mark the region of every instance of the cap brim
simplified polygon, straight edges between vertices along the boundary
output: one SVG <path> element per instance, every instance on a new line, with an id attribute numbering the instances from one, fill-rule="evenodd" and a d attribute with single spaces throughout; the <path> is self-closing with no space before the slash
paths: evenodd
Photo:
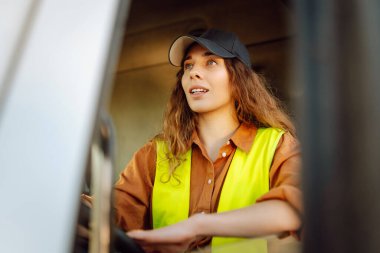
<path id="1" fill-rule="evenodd" d="M 212 41 L 209 40 L 204 38 L 189 36 L 181 36 L 174 41 L 169 50 L 169 61 L 172 65 L 177 66 L 181 66 L 182 59 L 184 58 L 184 55 L 187 49 L 191 44 L 195 42 L 199 44 L 210 51 L 212 53 L 223 58 L 231 58 L 236 57 L 231 53 L 229 52 L 225 49 Z"/>

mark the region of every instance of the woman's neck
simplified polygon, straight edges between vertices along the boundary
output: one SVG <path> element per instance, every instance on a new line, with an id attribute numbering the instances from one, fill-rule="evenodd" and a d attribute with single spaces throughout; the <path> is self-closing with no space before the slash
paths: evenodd
<path id="1" fill-rule="evenodd" d="M 219 150 L 230 138 L 239 126 L 239 122 L 234 112 L 220 114 L 222 113 L 210 113 L 206 114 L 198 115 L 198 123 L 197 128 L 199 136 L 201 141 L 204 145 L 211 160 L 213 161 L 217 158 Z"/>

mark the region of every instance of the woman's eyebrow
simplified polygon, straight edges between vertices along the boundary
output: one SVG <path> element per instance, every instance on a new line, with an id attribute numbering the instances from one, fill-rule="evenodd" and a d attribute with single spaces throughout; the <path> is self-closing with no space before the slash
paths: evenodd
<path id="1" fill-rule="evenodd" d="M 209 51 L 207 51 L 202 55 L 205 56 L 215 56 L 215 54 Z"/>
<path id="2" fill-rule="evenodd" d="M 211 53 L 213 52 L 207 51 L 203 53 L 202 56 L 215 56 L 215 54 Z M 193 56 L 189 55 L 185 57 L 184 61 L 192 59 L 192 57 Z"/>

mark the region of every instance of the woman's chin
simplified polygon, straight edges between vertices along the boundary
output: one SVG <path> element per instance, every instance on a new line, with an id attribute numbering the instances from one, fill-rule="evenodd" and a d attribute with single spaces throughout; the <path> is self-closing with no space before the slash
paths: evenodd
<path id="1" fill-rule="evenodd" d="M 207 113 L 211 111 L 210 108 L 207 108 L 203 106 L 192 106 L 194 107 L 190 107 L 192 111 L 198 114 L 202 114 Z"/>

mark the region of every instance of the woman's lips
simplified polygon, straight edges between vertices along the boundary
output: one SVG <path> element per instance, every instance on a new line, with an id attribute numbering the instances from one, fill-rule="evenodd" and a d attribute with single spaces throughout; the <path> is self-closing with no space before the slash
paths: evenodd
<path id="1" fill-rule="evenodd" d="M 200 98 L 208 92 L 210 90 L 203 88 L 197 87 L 195 88 L 191 88 L 189 91 L 191 97 L 194 98 Z"/>
<path id="2" fill-rule="evenodd" d="M 190 90 L 190 94 L 204 93 L 208 92 L 208 90 L 203 88 L 194 88 Z"/>

